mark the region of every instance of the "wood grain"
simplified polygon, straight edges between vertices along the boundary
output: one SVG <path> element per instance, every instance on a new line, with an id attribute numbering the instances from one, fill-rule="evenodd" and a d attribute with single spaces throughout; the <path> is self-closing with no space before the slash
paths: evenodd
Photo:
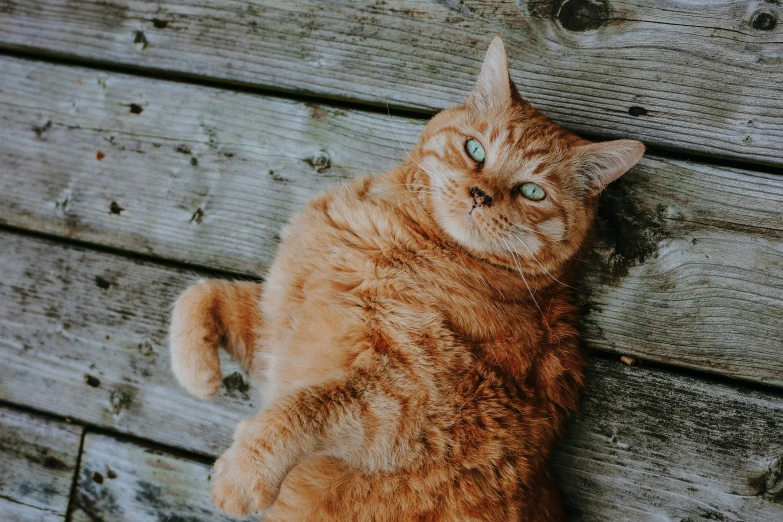
<path id="1" fill-rule="evenodd" d="M 563 489 L 571 520 L 598 522 L 619 520 L 728 521 L 770 521 L 783 519 L 783 439 L 779 436 L 783 422 L 783 397 L 715 383 L 662 371 L 622 365 L 616 362 L 593 360 L 582 410 L 569 424 L 566 437 L 557 447 L 553 460 L 556 478 Z"/>
<path id="2" fill-rule="evenodd" d="M 754 380 L 783 387 L 783 360 L 773 354 L 783 354 L 783 325 L 779 314 L 783 307 L 783 177 L 676 161 L 650 156 L 602 195 L 597 243 L 584 268 L 580 294 L 584 307 L 584 337 L 591 347 Z"/>
<path id="3" fill-rule="evenodd" d="M 167 339 L 169 311 L 177 295 L 198 278 L 196 274 L 77 248 L 68 248 L 37 239 L 3 233 L 0 237 L 0 265 L 4 274 L 0 284 L 0 380 L 0 400 L 60 415 L 68 415 L 76 420 L 205 454 L 220 452 L 228 444 L 237 420 L 254 412 L 255 399 L 239 372 L 215 399 L 203 403 L 179 388 L 171 371 Z M 223 374 L 228 377 L 239 369 L 226 361 Z M 197 433 L 212 431 L 216 438 L 208 440 L 198 438 Z"/>
<path id="4" fill-rule="evenodd" d="M 198 0 L 168 0 L 165 4 L 125 0 L 64 2 L 60 0 L 3 0 L 0 44 L 3 48 L 68 57 L 225 82 L 432 112 L 463 101 L 472 86 L 489 42 L 495 34 L 503 35 L 510 55 L 512 75 L 525 96 L 560 123 L 592 135 L 639 138 L 650 145 L 780 165 L 783 155 L 783 9 L 778 2 L 723 0 L 498 0 L 490 2 L 441 0 L 409 2 L 403 0 L 318 2 L 314 0 L 205 2 Z"/>
<path id="5" fill-rule="evenodd" d="M 210 466 L 206 463 L 170 454 L 132 442 L 122 442 L 108 436 L 88 433 L 85 437 L 78 482 L 74 500 L 75 509 L 71 521 L 76 522 L 114 521 L 143 522 L 177 521 L 198 522 L 228 522 L 241 520 L 220 514 L 212 505 L 209 489 Z"/>
<path id="6" fill-rule="evenodd" d="M 186 271 L 25 236 L 0 233 L 0 266 L 5 274 L 0 286 L 1 400 L 69 416 L 87 423 L 213 457 L 228 447 L 236 422 L 254 412 L 255 396 L 238 373 L 210 402 L 188 397 L 171 376 L 165 338 L 168 308 L 175 295 L 195 279 Z M 584 412 L 572 423 L 570 435 L 562 445 L 556 460 L 559 476 L 577 520 L 653 519 L 664 513 L 702 521 L 719 512 L 729 520 L 773 520 L 780 512 L 778 457 L 783 453 L 779 431 L 783 417 L 783 399 L 774 393 L 749 391 L 656 370 L 623 367 L 619 362 L 593 360 Z M 146 471 L 131 471 L 133 476 L 142 477 Z M 96 488 L 88 498 L 101 498 Z M 237 370 L 227 365 L 224 376 Z M 83 473 L 80 485 L 87 488 Z"/>
<path id="7" fill-rule="evenodd" d="M 407 156 L 396 136 L 409 148 L 419 134 L 422 122 L 289 101 L 76 68 L 61 67 L 0 57 L 0 67 L 5 68 L 0 92 L 0 220 L 4 223 L 195 264 L 246 272 L 261 271 L 272 259 L 279 227 L 313 195 L 351 177 L 390 168 Z M 139 114 L 131 112 L 134 105 L 144 111 Z"/>
<path id="8" fill-rule="evenodd" d="M 7 522 L 61 522 L 65 520 L 81 442 L 82 428 L 62 422 L 46 419 L 0 406 L 0 520 Z M 27 385 L 31 388 L 37 385 L 34 380 Z M 4 379 L 2 386 L 8 385 Z"/>
<path id="9" fill-rule="evenodd" d="M 254 411 L 257 398 L 236 365 L 224 359 L 225 386 L 214 400 L 202 402 L 180 390 L 170 372 L 166 337 L 168 310 L 175 297 L 200 275 L 195 265 L 241 274 L 262 273 L 274 254 L 278 228 L 312 195 L 356 175 L 382 171 L 403 160 L 425 122 L 330 106 L 0 56 L 0 224 L 193 265 L 193 271 L 4 230 L 0 237 L 0 400 L 136 437 L 133 441 L 87 432 L 77 473 L 83 427 L 0 406 L 0 519 L 11 521 L 222 521 L 209 502 L 209 462 L 227 447 L 236 422 Z M 0 50 L 66 58 L 163 76 L 336 99 L 427 114 L 462 101 L 471 88 L 490 38 L 501 33 L 509 50 L 513 77 L 526 97 L 561 124 L 595 137 L 636 137 L 656 147 L 779 166 L 783 160 L 783 8 L 778 1 L 624 0 L 558 0 L 315 2 L 169 0 L 165 4 L 127 0 L 0 0 Z M 783 176 L 652 155 L 603 195 L 597 245 L 587 260 L 579 293 L 585 313 L 584 338 L 592 348 L 783 387 Z M 783 398 L 778 391 L 747 388 L 594 358 L 582 412 L 574 418 L 552 461 L 572 520 L 766 521 L 783 519 Z M 77 480 L 71 517 L 66 516 L 74 476 Z M 161 452 L 154 442 L 180 449 Z"/>
<path id="10" fill-rule="evenodd" d="M 419 121 L 89 70 L 0 58 L 5 77 L 0 92 L 0 223 L 183 262 L 241 273 L 261 273 L 273 257 L 279 227 L 315 193 L 356 175 L 384 170 L 403 160 L 424 124 Z M 586 311 L 585 338 L 591 347 L 777 385 L 783 384 L 783 324 L 778 318 L 783 302 L 783 176 L 733 168 L 712 166 L 650 155 L 603 195 L 598 244 L 585 268 L 579 291 Z"/>
<path id="11" fill-rule="evenodd" d="M 769 457 L 783 450 L 779 440 L 775 441 L 775 430 L 781 420 L 781 405 L 763 395 L 724 388 L 717 393 L 732 425 L 753 433 L 755 442 L 735 433 L 724 431 L 716 433 L 707 429 L 716 419 L 706 420 L 703 410 L 715 406 L 716 389 L 710 385 L 688 378 L 672 379 L 668 373 L 621 369 L 616 363 L 596 362 L 583 412 L 572 422 L 567 439 L 560 444 L 553 461 L 572 521 L 643 520 L 771 520 L 783 515 L 779 494 L 767 492 L 778 487 L 780 461 Z M 210 469 L 206 464 L 133 443 L 88 433 L 85 438 L 73 520 L 91 522 L 97 518 L 104 520 L 158 521 L 178 517 L 188 520 L 229 520 L 215 513 L 208 496 Z M 687 429 L 658 430 L 656 422 L 673 414 L 687 415 L 693 424 Z M 668 411 L 657 418 L 634 406 L 641 399 L 651 409 L 665 406 Z M 639 392 L 628 396 L 625 385 L 639 385 Z"/>

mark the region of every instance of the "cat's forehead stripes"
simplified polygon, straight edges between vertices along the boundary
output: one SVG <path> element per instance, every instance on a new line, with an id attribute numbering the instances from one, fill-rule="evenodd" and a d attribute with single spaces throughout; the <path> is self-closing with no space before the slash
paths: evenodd
<path id="1" fill-rule="evenodd" d="M 544 178 L 544 174 L 547 169 L 546 159 L 542 156 L 538 156 L 530 159 L 526 158 L 526 161 L 523 161 L 521 168 L 517 169 L 515 176 L 520 182 L 531 180 L 536 180 Z"/>
<path id="2" fill-rule="evenodd" d="M 435 177 L 474 174 L 480 176 L 474 182 L 482 185 L 495 198 L 503 198 L 518 184 L 528 182 L 540 184 L 549 195 L 538 205 L 547 207 L 558 201 L 557 190 L 559 180 L 551 177 L 557 162 L 556 148 L 541 138 L 528 142 L 523 146 L 516 146 L 524 137 L 524 133 L 515 126 L 484 122 L 473 122 L 466 118 L 457 117 L 427 135 L 420 149 L 422 167 L 431 172 Z M 477 164 L 464 149 L 468 139 L 477 139 L 486 153 L 484 162 Z M 484 133 L 478 132 L 483 127 Z"/>

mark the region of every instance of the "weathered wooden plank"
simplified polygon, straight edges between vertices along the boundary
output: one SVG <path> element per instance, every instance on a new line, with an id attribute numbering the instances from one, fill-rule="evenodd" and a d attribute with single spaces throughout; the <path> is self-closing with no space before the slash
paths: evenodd
<path id="1" fill-rule="evenodd" d="M 122 442 L 108 436 L 86 433 L 74 504 L 73 522 L 117 521 L 150 522 L 170 521 L 205 522 L 227 522 L 240 520 L 235 518 L 222 515 L 212 506 L 209 490 L 210 465 L 129 442 Z"/>
<path id="2" fill-rule="evenodd" d="M 216 399 L 204 402 L 186 396 L 170 374 L 165 339 L 167 306 L 193 278 L 187 272 L 87 250 L 4 233 L 0 237 L 3 247 L 0 258 L 5 277 L 0 283 L 0 347 L 5 364 L 0 367 L 0 399 L 81 419 L 86 422 L 207 455 L 217 455 L 228 446 L 235 423 L 252 412 L 254 400 L 237 373 Z M 601 513 L 640 513 L 638 520 L 659 515 L 666 506 L 695 520 L 706 519 L 702 511 L 724 513 L 728 520 L 749 520 L 742 515 L 756 513 L 774 519 L 782 505 L 755 496 L 766 482 L 757 480 L 783 449 L 778 431 L 783 418 L 783 399 L 770 393 L 750 392 L 658 371 L 621 367 L 620 363 L 594 361 L 585 411 L 560 451 L 558 465 L 571 505 L 581 508 L 585 520 L 616 520 Z M 769 497 L 775 497 L 777 476 L 771 473 Z M 603 491 L 600 500 L 590 500 L 599 486 Z M 693 486 L 699 493 L 684 491 Z M 616 505 L 609 498 L 623 499 Z"/>
<path id="3" fill-rule="evenodd" d="M 783 354 L 783 322 L 779 316 L 783 306 L 783 176 L 752 174 L 734 169 L 715 169 L 693 164 L 651 157 L 603 194 L 598 241 L 584 269 L 581 298 L 585 306 L 584 337 L 592 347 L 725 374 L 783 386 L 783 360 L 773 354 Z"/>
<path id="4" fill-rule="evenodd" d="M 783 9 L 776 1 L 631 0 L 441 1 L 318 2 L 313 0 L 233 2 L 206 2 L 199 0 L 171 0 L 164 4 L 126 0 L 65 2 L 61 0 L 3 0 L 0 47 L 88 59 L 255 86 L 431 111 L 462 102 L 476 77 L 485 49 L 495 33 L 503 36 L 509 51 L 512 74 L 522 93 L 554 119 L 581 132 L 610 136 L 632 136 L 657 146 L 780 164 L 783 156 L 783 46 L 781 40 Z"/>
<path id="5" fill-rule="evenodd" d="M 0 91 L 0 223 L 240 273 L 261 272 L 273 256 L 278 228 L 316 192 L 354 175 L 385 170 L 405 158 L 404 148 L 412 147 L 423 122 L 101 72 L 0 58 L 4 78 Z M 593 347 L 779 385 L 783 371 L 783 324 L 776 319 L 783 300 L 783 176 L 650 156 L 604 194 L 599 243 L 585 270 L 587 278 L 580 292 L 587 308 L 586 341 Z"/>
<path id="6" fill-rule="evenodd" d="M 6 408 L 0 408 L 0 489 L 0 520 L 7 522 L 61 522 L 65 520 L 81 442 L 82 427 L 46 419 Z M 36 386 L 32 380 L 27 386 Z M 5 380 L 1 386 L 7 386 Z"/>
<path id="7" fill-rule="evenodd" d="M 206 454 L 216 453 L 229 439 L 236 421 L 254 411 L 254 400 L 241 374 L 237 373 L 215 400 L 202 403 L 179 388 L 170 369 L 167 335 L 169 310 L 177 295 L 197 279 L 195 274 L 81 249 L 67 248 L 40 240 L 0 232 L 0 265 L 4 274 L 0 284 L 0 355 L 4 362 L 0 367 L 0 399 L 112 429 Z M 215 440 L 207 441 L 196 436 L 201 431 L 221 433 Z M 237 366 L 227 363 L 225 376 L 232 375 Z"/>
<path id="8" fill-rule="evenodd" d="M 783 447 L 775 435 L 781 419 L 781 404 L 759 394 L 720 390 L 727 401 L 722 404 L 723 423 L 748 430 L 760 442 L 748 445 L 744 433 L 713 432 L 703 426 L 703 408 L 714 407 L 715 389 L 695 379 L 672 379 L 668 373 L 621 369 L 615 364 L 599 362 L 593 373 L 583 412 L 571 424 L 567 440 L 560 444 L 554 463 L 573 520 L 768 520 L 783 514 L 779 493 L 769 493 L 776 488 L 781 460 L 774 457 Z M 175 515 L 195 520 L 205 515 L 213 518 L 208 496 L 209 466 L 103 436 L 88 434 L 85 441 L 74 520 L 88 520 L 97 513 L 103 520 L 158 520 Z M 689 419 L 687 430 L 660 430 L 660 418 Z M 640 397 L 653 407 L 664 407 L 665 411 L 640 408 Z M 628 394 L 628 387 L 639 385 L 639 394 Z M 770 409 L 777 413 L 771 420 L 767 417 Z M 742 461 L 735 460 L 734 450 L 741 454 Z M 673 470 L 670 462 L 679 462 Z"/>
<path id="9" fill-rule="evenodd" d="M 593 361 L 581 412 L 570 422 L 565 439 L 557 447 L 554 458 L 555 473 L 562 488 L 572 520 L 601 522 L 610 520 L 733 521 L 770 521 L 783 519 L 783 439 L 780 435 L 783 424 L 783 397 L 715 383 L 662 371 L 631 367 L 608 361 Z"/>
<path id="10" fill-rule="evenodd" d="M 407 148 L 418 138 L 421 122 L 269 98 L 73 68 L 55 66 L 0 57 L 4 75 L 0 88 L 0 222 L 202 265 L 251 272 L 262 270 L 271 259 L 279 227 L 315 193 L 351 177 L 392 167 L 406 157 L 393 128 Z"/>

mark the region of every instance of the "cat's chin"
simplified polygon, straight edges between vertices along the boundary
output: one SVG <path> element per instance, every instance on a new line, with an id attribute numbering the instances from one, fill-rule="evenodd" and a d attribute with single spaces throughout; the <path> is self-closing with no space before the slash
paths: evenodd
<path id="1" fill-rule="evenodd" d="M 497 254 L 497 248 L 490 244 L 486 239 L 487 232 L 483 228 L 481 224 L 469 210 L 452 211 L 440 221 L 439 225 L 446 234 L 455 242 L 469 251 L 479 255 L 490 255 Z"/>

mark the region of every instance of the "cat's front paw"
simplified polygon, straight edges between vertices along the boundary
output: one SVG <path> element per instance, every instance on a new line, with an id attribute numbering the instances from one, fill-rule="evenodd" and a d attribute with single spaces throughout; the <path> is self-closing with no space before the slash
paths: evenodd
<path id="1" fill-rule="evenodd" d="M 218 352 L 220 337 L 220 333 L 213 317 L 211 290 L 208 281 L 201 281 L 188 289 L 176 302 L 172 315 L 170 331 L 170 340 L 172 359 L 172 369 L 179 382 L 193 395 L 206 399 L 216 394 L 222 385 L 222 377 Z"/>
<path id="2" fill-rule="evenodd" d="M 239 443 L 235 443 L 215 464 L 213 474 L 213 485 L 211 491 L 213 504 L 220 510 L 232 516 L 243 516 L 265 510 L 273 504 L 279 492 L 280 480 L 276 479 L 268 463 L 269 459 L 261 452 Z"/>

